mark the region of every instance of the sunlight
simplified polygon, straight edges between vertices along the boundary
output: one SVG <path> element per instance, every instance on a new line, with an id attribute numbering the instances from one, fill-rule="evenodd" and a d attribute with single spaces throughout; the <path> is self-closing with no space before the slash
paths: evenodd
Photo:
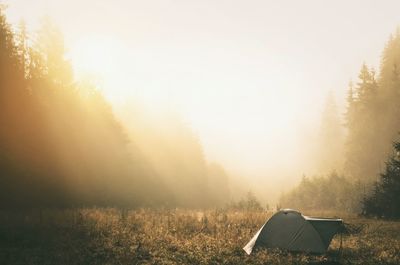
<path id="1" fill-rule="evenodd" d="M 203 1 L 51 0 L 0 0 L 0 264 L 189 264 L 399 264 L 400 232 L 400 73 L 397 67 L 400 63 L 400 1 L 388 0 L 381 4 L 374 0 L 354 1 Z"/>
<path id="2" fill-rule="evenodd" d="M 78 78 L 84 75 L 92 75 L 103 80 L 112 79 L 117 73 L 120 66 L 121 50 L 121 45 L 116 39 L 106 36 L 89 36 L 80 39 L 73 44 L 71 49 L 70 56 L 74 71 Z"/>

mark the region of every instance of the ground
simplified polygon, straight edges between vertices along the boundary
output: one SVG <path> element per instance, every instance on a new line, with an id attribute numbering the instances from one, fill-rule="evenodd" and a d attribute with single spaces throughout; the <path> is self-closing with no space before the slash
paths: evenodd
<path id="1" fill-rule="evenodd" d="M 367 219 L 345 214 L 334 214 L 343 218 L 349 225 L 351 233 L 343 236 L 343 250 L 339 252 L 340 236 L 336 236 L 333 240 L 327 254 L 316 256 L 298 253 L 289 253 L 277 250 L 258 250 L 249 256 L 241 249 L 272 213 L 257 211 L 212 210 L 208 211 L 178 210 L 138 210 L 122 211 L 112 208 L 108 209 L 40 210 L 23 211 L 4 211 L 0 213 L 0 264 L 162 264 L 400 264 L 400 222 Z M 333 214 L 318 213 L 327 217 Z"/>

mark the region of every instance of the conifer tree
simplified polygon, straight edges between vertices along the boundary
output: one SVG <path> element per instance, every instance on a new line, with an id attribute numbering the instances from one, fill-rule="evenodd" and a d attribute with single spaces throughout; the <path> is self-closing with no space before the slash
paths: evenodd
<path id="1" fill-rule="evenodd" d="M 369 196 L 364 199 L 363 205 L 364 214 L 369 216 L 373 216 L 391 218 L 400 218 L 400 142 L 395 142 L 393 145 L 393 154 L 386 164 L 385 172 L 381 174 L 380 180 L 375 183 L 373 191 Z"/>
<path id="2" fill-rule="evenodd" d="M 18 54 L 20 61 L 21 71 L 22 71 L 25 78 L 28 77 L 29 73 L 28 74 L 29 68 L 29 53 L 28 38 L 25 21 L 21 21 L 18 26 L 18 31 L 16 35 L 17 48 Z"/>
<path id="3" fill-rule="evenodd" d="M 42 20 L 42 24 L 40 30 L 38 31 L 36 43 L 36 49 L 40 54 L 45 62 L 46 68 L 46 73 L 49 79 L 59 85 L 70 85 L 73 80 L 72 67 L 71 65 L 65 58 L 66 49 L 64 43 L 64 38 L 62 33 L 58 27 L 52 22 L 50 18 L 46 17 Z"/>
<path id="4" fill-rule="evenodd" d="M 347 173 L 356 179 L 364 181 L 370 181 L 379 170 L 382 157 L 379 138 L 380 137 L 379 130 L 380 126 L 378 116 L 379 111 L 378 106 L 378 85 L 376 80 L 374 71 L 369 69 L 364 63 L 360 71 L 359 80 L 354 91 L 352 86 L 349 87 L 348 104 L 346 114 L 346 125 L 348 129 L 346 143 L 346 156 L 345 169 Z"/>
<path id="5" fill-rule="evenodd" d="M 320 172 L 330 172 L 334 170 L 342 169 L 343 135 L 343 130 L 339 115 L 338 114 L 336 103 L 333 94 L 329 93 L 326 101 L 325 108 L 322 114 L 321 124 L 320 128 L 319 137 L 319 146 L 317 151 L 317 155 L 318 167 Z"/>

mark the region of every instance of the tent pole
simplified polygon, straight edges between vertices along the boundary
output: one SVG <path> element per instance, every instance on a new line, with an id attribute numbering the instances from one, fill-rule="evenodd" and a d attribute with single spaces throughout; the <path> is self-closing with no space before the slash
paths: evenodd
<path id="1" fill-rule="evenodd" d="M 340 251 L 342 248 L 342 237 L 343 233 L 341 231 L 340 236 Z"/>

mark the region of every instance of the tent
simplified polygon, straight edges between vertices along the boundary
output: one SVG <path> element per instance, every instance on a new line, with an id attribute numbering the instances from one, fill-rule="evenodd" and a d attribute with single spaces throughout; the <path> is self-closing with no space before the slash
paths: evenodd
<path id="1" fill-rule="evenodd" d="M 333 237 L 341 228 L 343 224 L 342 219 L 326 218 L 316 218 L 304 216 L 299 212 L 291 209 L 286 209 L 278 212 L 271 217 L 259 230 L 243 249 L 249 256 L 253 249 L 258 247 L 271 248 L 278 248 L 293 251 L 301 251 L 319 254 L 325 253 Z"/>

